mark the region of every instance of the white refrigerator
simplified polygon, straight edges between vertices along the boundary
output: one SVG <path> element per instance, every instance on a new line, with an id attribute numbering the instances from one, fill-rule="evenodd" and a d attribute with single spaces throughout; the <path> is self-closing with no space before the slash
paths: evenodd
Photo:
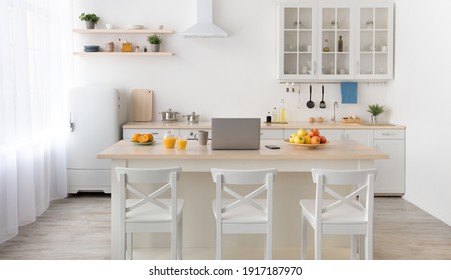
<path id="1" fill-rule="evenodd" d="M 76 193 L 80 191 L 102 191 L 106 193 L 111 193 L 111 183 L 110 160 L 105 160 L 97 159 L 97 154 L 118 141 L 122 138 L 122 125 L 126 122 L 127 114 L 126 99 L 124 95 L 114 88 L 97 86 L 92 86 L 88 87 L 75 87 L 70 90 L 68 96 L 69 124 L 70 130 L 67 142 L 67 167 L 68 193 Z"/>

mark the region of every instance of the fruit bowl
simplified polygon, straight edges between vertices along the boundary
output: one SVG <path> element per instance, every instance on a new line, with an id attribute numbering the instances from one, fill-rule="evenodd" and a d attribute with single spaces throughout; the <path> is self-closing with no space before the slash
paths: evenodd
<path id="1" fill-rule="evenodd" d="M 329 144 L 329 141 L 325 142 L 327 143 L 319 144 L 298 144 L 289 142 L 289 140 L 287 139 L 284 140 L 285 143 L 299 147 L 307 148 L 312 149 L 320 148 L 325 146 Z"/>

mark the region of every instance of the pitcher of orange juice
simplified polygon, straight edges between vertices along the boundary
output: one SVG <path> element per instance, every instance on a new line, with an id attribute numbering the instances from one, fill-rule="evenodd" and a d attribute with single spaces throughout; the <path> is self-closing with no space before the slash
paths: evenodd
<path id="1" fill-rule="evenodd" d="M 173 149 L 175 147 L 176 139 L 172 130 L 167 130 L 169 131 L 166 131 L 163 139 L 164 147 L 167 149 Z"/>

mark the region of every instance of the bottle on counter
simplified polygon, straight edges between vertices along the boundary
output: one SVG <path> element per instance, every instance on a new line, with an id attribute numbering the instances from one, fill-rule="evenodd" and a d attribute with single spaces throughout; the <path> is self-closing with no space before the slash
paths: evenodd
<path id="1" fill-rule="evenodd" d="M 267 123 L 271 123 L 272 121 L 271 113 L 269 111 L 266 117 L 266 121 Z"/>
<path id="2" fill-rule="evenodd" d="M 343 52 L 343 42 L 341 34 L 339 37 L 338 46 L 338 52 Z"/>
<path id="3" fill-rule="evenodd" d="M 278 121 L 282 123 L 285 123 L 286 121 L 286 110 L 284 100 L 285 99 L 281 99 L 280 103 L 279 112 L 279 119 Z"/>
<path id="4" fill-rule="evenodd" d="M 272 113 L 272 121 L 273 123 L 277 123 L 279 121 L 278 112 L 276 107 L 274 107 L 274 109 Z"/>

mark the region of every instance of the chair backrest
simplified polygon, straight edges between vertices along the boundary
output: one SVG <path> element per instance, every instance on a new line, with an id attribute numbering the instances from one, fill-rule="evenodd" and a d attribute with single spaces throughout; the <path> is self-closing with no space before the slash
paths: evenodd
<path id="1" fill-rule="evenodd" d="M 321 223 L 321 218 L 324 213 L 331 212 L 338 207 L 345 204 L 348 205 L 365 214 L 366 221 L 372 222 L 374 185 L 377 169 L 371 168 L 373 169 L 351 170 L 334 170 L 312 169 L 313 182 L 316 183 L 316 201 L 315 214 L 319 223 Z M 336 201 L 324 207 L 322 204 L 323 196 L 324 192 L 328 194 Z M 340 187 L 346 187 L 347 193 L 340 192 L 340 194 L 329 186 Z M 349 186 L 353 186 L 355 188 L 350 188 Z"/>
<path id="2" fill-rule="evenodd" d="M 121 218 L 125 221 L 125 213 L 147 203 L 151 203 L 169 212 L 172 218 L 172 221 L 176 221 L 177 207 L 177 185 L 182 169 L 181 167 L 159 168 L 127 168 L 117 167 L 115 169 L 117 178 L 120 184 Z M 149 194 L 144 192 L 136 187 L 136 184 L 165 184 Z M 171 204 L 170 206 L 163 203 L 157 200 L 158 196 L 170 190 Z M 128 191 L 139 197 L 133 204 L 127 205 L 126 200 Z"/>
<path id="3" fill-rule="evenodd" d="M 278 170 L 274 169 L 242 170 L 218 169 L 214 167 L 211 171 L 213 180 L 216 184 L 216 196 L 217 202 L 216 209 L 216 213 L 224 213 L 236 207 L 247 204 L 263 212 L 267 215 L 268 223 L 272 218 L 272 197 L 274 178 Z M 244 196 L 239 194 L 228 187 L 232 185 L 261 185 L 254 188 L 251 192 Z M 260 206 L 253 201 L 258 195 L 265 192 L 266 192 L 266 198 L 267 202 L 265 207 Z M 225 206 L 221 207 L 222 193 L 223 191 L 234 198 L 233 202 Z"/>

